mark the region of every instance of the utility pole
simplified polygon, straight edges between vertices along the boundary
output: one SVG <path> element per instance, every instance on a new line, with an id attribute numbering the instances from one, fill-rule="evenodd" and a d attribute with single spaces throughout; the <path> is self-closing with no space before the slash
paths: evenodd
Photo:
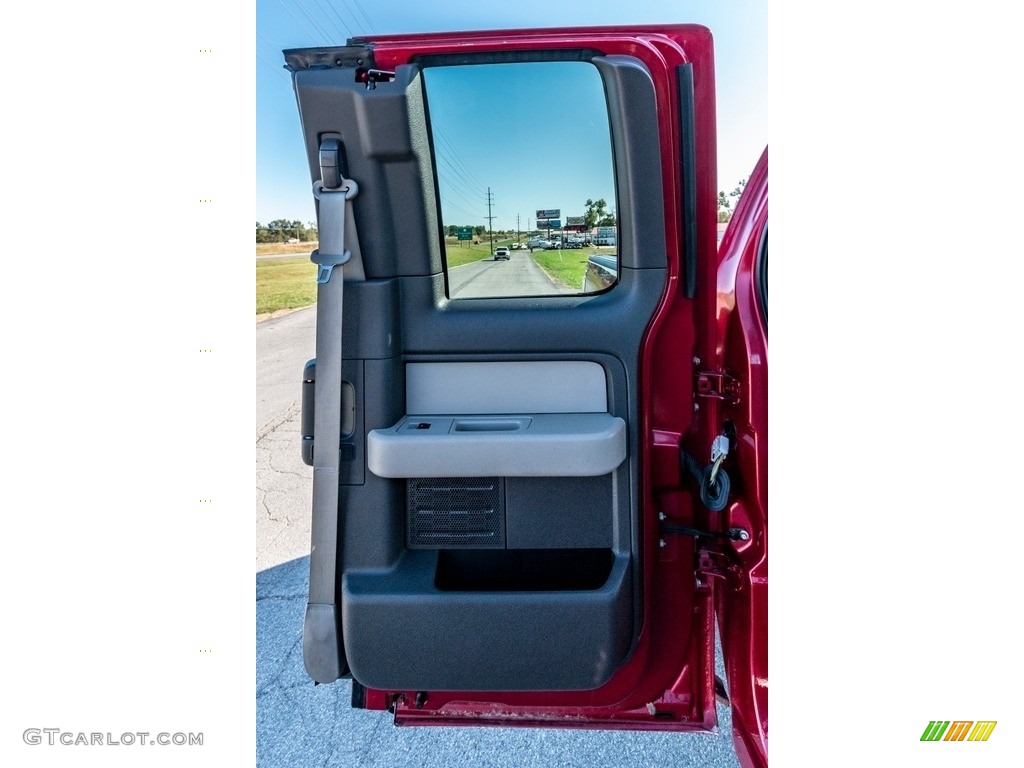
<path id="1" fill-rule="evenodd" d="M 516 241 L 517 242 L 521 241 L 520 240 L 520 216 L 521 215 L 517 214 Z"/>
<path id="2" fill-rule="evenodd" d="M 491 213 L 492 199 L 492 194 L 489 186 L 487 192 L 488 214 L 487 218 L 489 223 L 488 229 L 489 233 L 491 255 L 493 256 L 494 253 L 492 221 L 494 217 Z"/>

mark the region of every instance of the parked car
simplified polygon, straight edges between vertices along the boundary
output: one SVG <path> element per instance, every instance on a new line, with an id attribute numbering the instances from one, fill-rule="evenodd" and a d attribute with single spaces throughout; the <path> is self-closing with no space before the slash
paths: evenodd
<path id="1" fill-rule="evenodd" d="M 768 761 L 767 148 L 750 177 L 720 247 L 715 247 L 716 179 L 713 45 L 710 30 L 693 24 L 513 31 L 356 37 L 349 46 L 286 50 L 317 197 L 319 236 L 316 359 L 303 375 L 302 454 L 313 467 L 311 576 L 301 644 L 306 671 L 317 684 L 350 678 L 352 706 L 377 711 L 398 725 L 549 727 L 713 732 L 718 726 L 716 699 L 729 701 L 735 749 L 743 768 L 765 768 Z M 568 68 L 594 82 L 593 125 L 612 124 L 613 175 L 622 243 L 614 260 L 590 258 L 599 295 L 524 295 L 519 283 L 466 300 L 449 292 L 453 272 L 439 273 L 437 163 L 431 160 L 433 86 L 451 98 L 464 92 L 460 74 L 487 67 L 488 87 L 502 97 L 537 82 L 552 94 L 569 90 Z M 545 133 L 529 135 L 520 156 L 479 130 L 475 156 L 533 163 L 550 144 Z M 728 680 L 714 675 L 717 627 Z M 358 231 L 360 249 L 345 248 L 345 232 Z M 496 270 L 512 282 L 517 270 Z"/>
<path id="2" fill-rule="evenodd" d="M 611 287 L 617 281 L 618 261 L 616 254 L 593 254 L 588 259 L 583 281 L 583 293 L 590 293 L 603 291 Z"/>
<path id="3" fill-rule="evenodd" d="M 494 260 L 510 260 L 510 251 L 508 247 L 499 247 L 495 249 L 494 256 Z"/>

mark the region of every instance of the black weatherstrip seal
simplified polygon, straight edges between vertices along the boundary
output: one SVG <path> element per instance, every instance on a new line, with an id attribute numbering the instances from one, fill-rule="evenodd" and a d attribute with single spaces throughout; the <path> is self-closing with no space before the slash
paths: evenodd
<path id="1" fill-rule="evenodd" d="M 693 72 L 691 63 L 677 66 L 680 113 L 680 153 L 682 188 L 682 255 L 684 270 L 684 289 L 686 298 L 692 299 L 696 296 L 697 268 L 696 161 Z"/>
<path id="2" fill-rule="evenodd" d="M 766 225 L 763 233 L 758 254 L 757 269 L 757 283 L 758 295 L 766 324 L 768 315 L 767 311 L 768 295 L 768 274 L 767 270 L 768 260 L 768 230 Z"/>

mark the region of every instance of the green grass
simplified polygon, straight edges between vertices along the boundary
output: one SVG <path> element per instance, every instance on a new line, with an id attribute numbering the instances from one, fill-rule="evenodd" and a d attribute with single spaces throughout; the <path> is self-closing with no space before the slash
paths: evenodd
<path id="1" fill-rule="evenodd" d="M 470 241 L 459 242 L 456 238 L 449 237 L 445 239 L 445 244 L 447 264 L 449 268 L 492 258 L 489 237 L 485 234 L 478 245 Z M 514 240 L 510 238 L 501 238 L 495 237 L 494 247 L 504 246 L 509 247 Z"/>
<path id="2" fill-rule="evenodd" d="M 256 314 L 260 315 L 283 309 L 299 308 L 315 304 L 317 292 L 316 279 L 317 267 L 309 261 L 307 245 L 305 255 L 289 258 L 258 260 L 256 264 Z M 552 251 L 534 251 L 533 257 L 551 276 L 573 290 L 580 290 L 588 256 L 595 250 L 612 252 L 614 248 Z M 491 258 L 490 242 L 486 240 L 476 245 L 468 242 L 464 245 L 453 240 L 446 243 L 448 268 Z M 495 247 L 511 244 L 511 239 L 495 239 Z"/>
<path id="3" fill-rule="evenodd" d="M 284 309 L 293 309 L 315 304 L 317 293 L 316 279 L 317 267 L 309 261 L 310 246 L 306 244 L 300 248 L 293 245 L 288 249 L 302 251 L 304 255 L 291 258 L 256 260 L 256 314 L 260 315 Z M 453 239 L 451 243 L 446 243 L 449 268 L 491 258 L 489 240 L 476 245 L 469 242 L 464 246 Z M 495 239 L 495 247 L 500 243 Z"/>
<path id="4" fill-rule="evenodd" d="M 480 244 L 474 244 L 470 241 L 459 242 L 454 238 L 446 238 L 445 243 L 447 266 L 451 268 L 478 261 L 492 258 L 489 241 L 485 239 Z M 497 239 L 494 246 L 498 245 Z"/>
<path id="5" fill-rule="evenodd" d="M 287 309 L 309 306 L 316 302 L 317 288 L 316 280 L 317 268 L 315 264 L 311 263 L 308 255 L 293 258 L 258 260 L 256 264 L 256 315 Z"/>
<path id="6" fill-rule="evenodd" d="M 532 254 L 534 259 L 547 273 L 565 286 L 576 291 L 581 291 L 587 263 L 590 256 L 596 254 L 609 254 L 617 252 L 615 247 L 591 246 L 582 249 L 536 250 Z"/>
<path id="7" fill-rule="evenodd" d="M 535 250 L 532 255 L 534 259 L 547 273 L 565 286 L 579 292 L 582 287 L 587 261 L 593 250 L 589 249 L 564 249 L 562 250 Z"/>

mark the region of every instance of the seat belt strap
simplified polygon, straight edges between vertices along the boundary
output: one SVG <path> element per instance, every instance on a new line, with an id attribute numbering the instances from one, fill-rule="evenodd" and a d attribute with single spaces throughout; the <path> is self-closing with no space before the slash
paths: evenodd
<path id="1" fill-rule="evenodd" d="M 320 147 L 321 179 L 314 184 L 313 192 L 319 201 L 318 223 L 320 247 L 311 254 L 311 261 L 318 265 L 316 323 L 316 379 L 314 401 L 314 422 L 313 477 L 309 598 L 303 637 L 304 656 L 307 672 L 318 682 L 331 682 L 344 672 L 339 628 L 340 618 L 337 602 L 337 559 L 341 512 L 339 508 L 339 449 L 341 429 L 342 337 L 344 266 L 352 257 L 345 238 L 351 215 L 352 200 L 358 193 L 358 185 L 340 173 L 340 140 L 325 138 Z"/>

